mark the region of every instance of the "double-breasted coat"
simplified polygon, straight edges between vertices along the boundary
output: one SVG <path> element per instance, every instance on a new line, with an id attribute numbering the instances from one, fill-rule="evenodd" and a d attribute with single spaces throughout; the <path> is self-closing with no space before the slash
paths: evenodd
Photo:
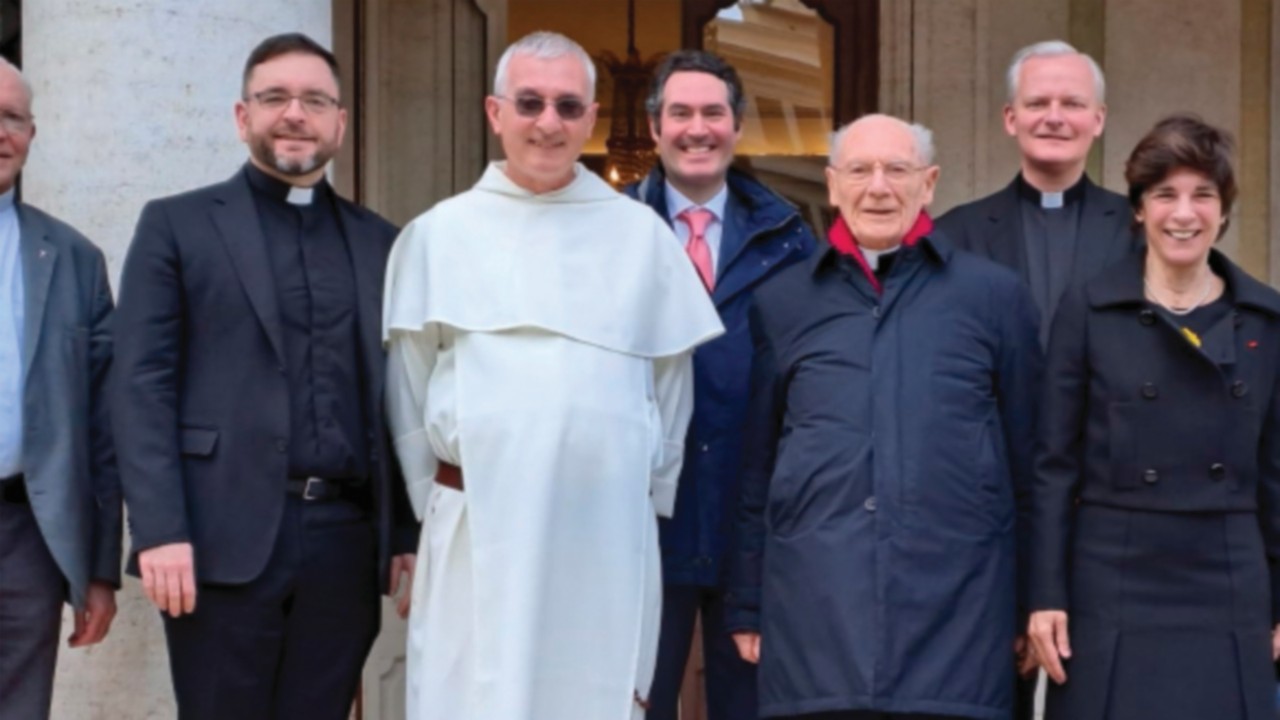
<path id="1" fill-rule="evenodd" d="M 1225 282 L 1228 311 L 1191 336 L 1169 315 L 1144 300 L 1144 254 L 1134 255 L 1067 294 L 1054 324 L 1048 357 L 1032 514 L 1032 609 L 1067 610 L 1072 651 L 1066 685 L 1050 688 L 1047 718 L 1271 719 L 1274 680 L 1270 654 L 1270 628 L 1280 617 L 1276 588 L 1280 542 L 1280 295 L 1250 277 L 1215 250 L 1209 264 Z"/>

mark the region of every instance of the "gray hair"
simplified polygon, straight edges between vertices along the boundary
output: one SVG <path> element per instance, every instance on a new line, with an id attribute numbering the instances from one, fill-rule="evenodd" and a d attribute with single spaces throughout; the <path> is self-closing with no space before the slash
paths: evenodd
<path id="1" fill-rule="evenodd" d="M 1085 60 L 1093 76 L 1096 99 L 1100 104 L 1105 102 L 1105 79 L 1101 68 L 1093 58 L 1061 40 L 1049 40 L 1036 43 L 1023 48 L 1014 55 L 1007 71 L 1006 83 L 1007 89 L 1007 100 L 1011 105 L 1017 97 L 1018 83 L 1022 67 L 1028 59 L 1040 57 L 1056 57 L 1076 55 Z"/>
<path id="2" fill-rule="evenodd" d="M 500 58 L 494 78 L 493 91 L 495 95 L 505 95 L 507 90 L 507 73 L 510 60 L 517 55 L 524 55 L 546 60 L 569 56 L 577 58 L 581 63 L 587 75 L 588 85 L 585 102 L 593 103 L 597 76 L 594 64 L 590 57 L 579 44 L 562 34 L 544 31 L 536 31 L 521 38 L 507 48 Z"/>
<path id="3" fill-rule="evenodd" d="M 34 94 L 31 84 L 21 70 L 7 59 L 0 55 L 0 67 L 12 71 L 20 81 L 26 95 L 29 114 L 31 111 L 31 106 L 33 102 Z"/>
<path id="4" fill-rule="evenodd" d="M 864 116 L 846 124 L 833 133 L 830 139 L 828 164 L 834 167 L 838 159 L 839 150 L 850 129 L 859 121 L 872 117 L 885 117 L 899 122 L 911 133 L 919 161 L 925 166 L 933 166 L 935 151 L 933 140 L 933 134 L 931 130 L 919 123 L 908 123 L 898 118 L 888 115 L 874 114 Z"/>

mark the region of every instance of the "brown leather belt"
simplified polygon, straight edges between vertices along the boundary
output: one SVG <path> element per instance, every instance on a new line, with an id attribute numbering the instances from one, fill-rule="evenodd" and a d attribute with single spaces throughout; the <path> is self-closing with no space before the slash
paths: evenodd
<path id="1" fill-rule="evenodd" d="M 459 466 L 441 461 L 438 465 L 435 481 L 438 484 L 459 491 L 464 491 L 464 486 L 462 472 Z"/>

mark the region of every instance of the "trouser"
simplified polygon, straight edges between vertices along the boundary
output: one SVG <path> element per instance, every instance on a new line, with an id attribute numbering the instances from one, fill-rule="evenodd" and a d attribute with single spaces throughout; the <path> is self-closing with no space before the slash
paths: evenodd
<path id="1" fill-rule="evenodd" d="M 1016 681 L 1014 701 L 1014 720 L 1034 720 L 1034 710 L 1035 696 L 1040 673 L 1036 672 L 1028 678 L 1017 677 Z"/>
<path id="2" fill-rule="evenodd" d="M 363 664 L 379 629 L 380 598 L 374 526 L 361 506 L 342 500 L 315 502 L 289 495 L 273 551 L 261 575 L 241 586 L 199 583 L 195 612 L 176 619 L 164 616 L 173 682 L 181 720 L 346 720 L 358 688 Z"/>
<path id="3" fill-rule="evenodd" d="M 11 502 L 0 499 L 0 720 L 41 720 L 49 716 L 58 646 L 62 607 L 66 593 L 66 582 L 45 544 L 30 506 L 25 502 Z"/>
<path id="4" fill-rule="evenodd" d="M 755 666 L 742 660 L 730 635 L 723 630 L 724 602 L 723 592 L 716 588 L 683 585 L 665 584 L 659 646 L 647 720 L 676 720 L 678 715 L 678 700 L 691 646 L 696 620 L 701 613 L 703 650 L 705 666 L 707 720 L 757 720 L 757 691 Z"/>
<path id="5" fill-rule="evenodd" d="M 844 710 L 836 712 L 815 712 L 811 715 L 792 715 L 789 720 L 961 720 L 959 716 L 953 715 L 930 715 L 919 712 L 881 712 L 874 710 Z"/>

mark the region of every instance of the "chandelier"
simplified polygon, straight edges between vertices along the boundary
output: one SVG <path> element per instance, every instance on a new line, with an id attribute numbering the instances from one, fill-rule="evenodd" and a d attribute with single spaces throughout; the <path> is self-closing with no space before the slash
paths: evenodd
<path id="1" fill-rule="evenodd" d="M 661 59 L 661 54 L 642 61 L 635 44 L 635 0 L 628 0 L 627 18 L 628 44 L 625 60 L 609 51 L 603 51 L 596 58 L 612 76 L 614 86 L 610 133 L 606 142 L 605 179 L 616 188 L 638 181 L 646 174 L 655 161 L 655 144 L 650 135 L 644 101 L 650 85 L 654 68 Z"/>

